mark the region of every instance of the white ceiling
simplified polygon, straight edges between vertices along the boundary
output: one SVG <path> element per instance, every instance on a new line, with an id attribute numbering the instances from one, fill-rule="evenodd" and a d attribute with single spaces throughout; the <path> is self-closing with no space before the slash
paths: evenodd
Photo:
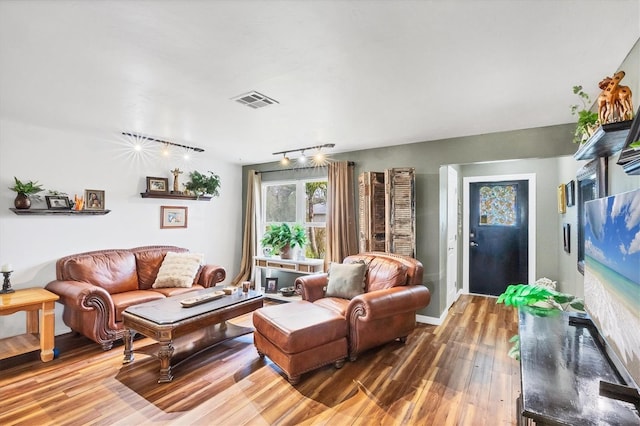
<path id="1" fill-rule="evenodd" d="M 598 94 L 597 81 L 614 73 L 640 35 L 640 0 L 354 1 L 0 1 L 0 118 L 115 139 L 122 131 L 136 132 L 178 143 L 201 147 L 230 162 L 248 164 L 277 160 L 271 152 L 335 142 L 335 152 L 574 122 L 568 106 L 578 100 L 570 89 L 582 83 L 593 98 Z M 277 105 L 254 110 L 230 99 L 253 89 L 279 101 Z"/>

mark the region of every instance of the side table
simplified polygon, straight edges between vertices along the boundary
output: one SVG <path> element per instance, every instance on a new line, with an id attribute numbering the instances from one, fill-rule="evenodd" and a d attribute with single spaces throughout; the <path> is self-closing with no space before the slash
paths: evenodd
<path id="1" fill-rule="evenodd" d="M 0 339 L 0 360 L 24 353 L 40 349 L 40 357 L 43 362 L 51 361 L 54 357 L 54 332 L 55 324 L 54 309 L 55 301 L 59 299 L 59 296 L 43 288 L 20 289 L 8 294 L 0 294 L 0 315 L 4 316 L 22 311 L 26 311 L 26 334 Z"/>

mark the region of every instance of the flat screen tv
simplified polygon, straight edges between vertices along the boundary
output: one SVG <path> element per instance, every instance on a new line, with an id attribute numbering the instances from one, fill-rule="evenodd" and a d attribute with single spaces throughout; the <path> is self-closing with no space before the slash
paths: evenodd
<path id="1" fill-rule="evenodd" d="M 601 335 L 623 365 L 635 383 L 627 383 L 628 386 L 637 390 L 640 383 L 640 189 L 590 201 L 585 204 L 585 263 L 584 286 L 586 308 Z"/>

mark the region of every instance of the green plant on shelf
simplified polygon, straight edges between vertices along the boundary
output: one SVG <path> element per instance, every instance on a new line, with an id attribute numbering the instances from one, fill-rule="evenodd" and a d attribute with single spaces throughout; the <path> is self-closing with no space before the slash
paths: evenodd
<path id="1" fill-rule="evenodd" d="M 44 190 L 44 189 L 37 181 L 33 181 L 23 182 L 14 176 L 14 180 L 15 182 L 13 186 L 9 187 L 10 190 L 14 191 L 18 194 L 26 195 L 30 197 L 35 196 L 34 198 L 37 198 L 36 194 Z"/>
<path id="2" fill-rule="evenodd" d="M 582 109 L 579 109 L 581 105 L 575 104 L 570 107 L 572 115 L 578 115 L 578 120 L 574 134 L 573 143 L 584 143 L 593 133 L 598 125 L 598 113 L 590 111 L 589 106 L 591 102 L 589 95 L 582 90 L 582 86 L 573 86 L 573 93 L 578 95 L 582 105 Z"/>
<path id="3" fill-rule="evenodd" d="M 219 196 L 219 189 L 221 184 L 219 176 L 210 171 L 209 170 L 209 175 L 203 174 L 197 171 L 194 171 L 189 174 L 190 179 L 187 183 L 183 184 L 186 189 L 194 193 L 197 198 L 207 194 L 215 197 Z"/>

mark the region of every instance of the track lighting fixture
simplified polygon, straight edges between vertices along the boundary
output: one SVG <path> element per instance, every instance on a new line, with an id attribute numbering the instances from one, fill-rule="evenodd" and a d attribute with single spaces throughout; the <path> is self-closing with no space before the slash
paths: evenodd
<path id="1" fill-rule="evenodd" d="M 280 162 L 283 166 L 290 165 L 290 159 L 286 154 L 294 152 L 300 152 L 300 156 L 296 159 L 299 164 L 305 164 L 309 161 L 306 155 L 305 156 L 305 151 L 314 149 L 317 150 L 312 159 L 314 165 L 319 166 L 325 165 L 327 160 L 326 154 L 322 150 L 322 148 L 332 148 L 336 145 L 331 143 L 320 145 L 275 152 L 274 151 L 273 155 L 278 155 L 282 154 L 283 156 Z"/>

